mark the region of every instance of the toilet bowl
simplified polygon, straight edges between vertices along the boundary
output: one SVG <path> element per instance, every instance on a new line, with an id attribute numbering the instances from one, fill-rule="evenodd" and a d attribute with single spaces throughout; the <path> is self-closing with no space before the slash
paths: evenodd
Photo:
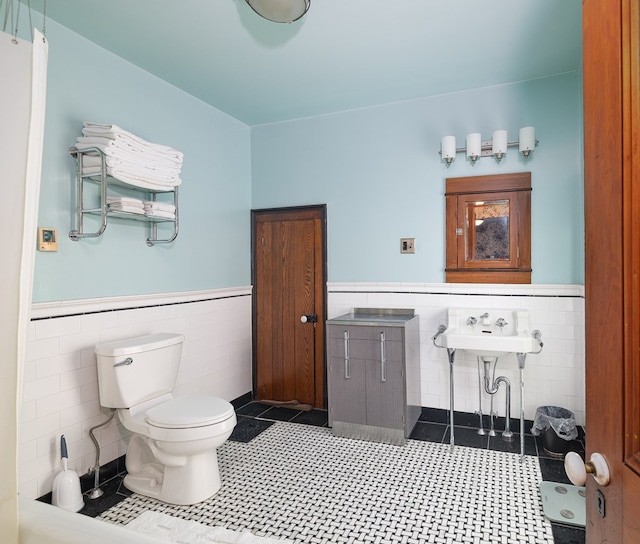
<path id="1" fill-rule="evenodd" d="M 101 406 L 116 408 L 120 422 L 132 433 L 127 448 L 125 486 L 132 491 L 172 504 L 185 505 L 198 503 L 214 495 L 221 487 L 216 449 L 228 439 L 236 424 L 236 417 L 232 404 L 214 396 L 172 397 L 184 339 L 182 335 L 163 333 L 96 345 L 100 398 Z"/>

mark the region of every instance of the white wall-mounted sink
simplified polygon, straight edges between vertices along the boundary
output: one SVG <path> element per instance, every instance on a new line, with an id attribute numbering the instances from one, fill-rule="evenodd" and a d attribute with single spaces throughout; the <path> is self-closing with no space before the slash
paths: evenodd
<path id="1" fill-rule="evenodd" d="M 529 312 L 525 310 L 474 309 L 449 308 L 448 313 L 448 323 L 447 328 L 442 335 L 442 345 L 447 348 L 454 349 L 461 349 L 480 357 L 497 357 L 512 353 L 528 353 L 534 350 L 536 346 L 536 342 L 531 333 L 529 321 Z"/>

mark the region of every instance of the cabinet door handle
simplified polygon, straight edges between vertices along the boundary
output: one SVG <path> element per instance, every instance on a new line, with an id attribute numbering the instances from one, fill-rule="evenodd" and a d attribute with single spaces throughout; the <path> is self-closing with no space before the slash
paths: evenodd
<path id="1" fill-rule="evenodd" d="M 381 381 L 386 383 L 386 364 L 385 341 L 385 335 L 384 331 L 380 333 L 381 360 Z"/>
<path id="2" fill-rule="evenodd" d="M 349 331 L 345 329 L 344 334 L 344 375 L 345 379 L 350 379 L 349 353 Z"/>

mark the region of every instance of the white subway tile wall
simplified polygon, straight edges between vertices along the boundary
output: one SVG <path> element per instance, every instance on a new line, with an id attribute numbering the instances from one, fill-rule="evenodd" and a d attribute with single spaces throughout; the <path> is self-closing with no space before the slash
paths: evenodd
<path id="1" fill-rule="evenodd" d="M 574 412 L 578 425 L 584 425 L 585 413 L 584 348 L 584 286 L 560 285 L 496 285 L 450 284 L 330 283 L 328 287 L 328 318 L 345 314 L 357 307 L 392 308 L 413 308 L 420 319 L 421 390 L 422 406 L 449 409 L 449 364 L 446 350 L 436 348 L 431 340 L 441 323 L 447 325 L 447 311 L 450 307 L 473 308 L 489 311 L 493 308 L 508 309 L 525 309 L 529 311 L 531 328 L 541 330 L 544 347 L 541 353 L 527 356 L 524 374 L 525 418 L 534 419 L 537 407 L 551 405 L 564 407 Z M 477 358 L 458 350 L 455 357 L 454 370 L 454 388 L 455 410 L 474 413 L 480 406 Z M 506 376 L 511 382 L 511 418 L 519 418 L 519 374 L 516 356 L 511 354 L 498 359 L 496 376 Z M 503 386 L 495 396 L 493 408 L 500 416 L 505 416 L 505 391 Z M 482 394 L 482 412 L 488 415 L 490 408 L 490 395 Z"/>
<path id="2" fill-rule="evenodd" d="M 61 304 L 35 304 L 29 331 L 23 391 L 19 445 L 19 494 L 27 498 L 37 498 L 51 491 L 54 477 L 60 469 L 60 435 L 65 434 L 69 452 L 69 467 L 82 475 L 95 465 L 96 450 L 89 436 L 90 428 L 107 420 L 110 410 L 100 407 L 94 347 L 97 343 L 158 332 L 174 332 L 185 334 L 181 366 L 175 391 L 176 396 L 191 394 L 209 394 L 232 400 L 252 390 L 251 334 L 251 288 L 237 288 L 194 293 L 149 297 L 79 301 Z M 100 445 L 100 465 L 105 464 L 125 454 L 129 432 L 116 419 L 95 433 Z"/>
<path id="3" fill-rule="evenodd" d="M 108 419 L 109 411 L 100 407 L 94 349 L 96 343 L 163 331 L 183 333 L 186 337 L 175 395 L 209 394 L 232 400 L 252 390 L 251 340 L 251 288 L 239 288 L 169 295 L 129 297 L 35 305 L 28 340 L 20 429 L 19 491 L 22 497 L 35 498 L 51 491 L 54 477 L 60 469 L 59 436 L 64 433 L 69 447 L 69 467 L 84 475 L 95 463 L 95 450 L 88 429 Z M 388 283 L 328 283 L 328 318 L 335 317 L 358 307 L 413 308 L 419 316 L 421 347 L 421 397 L 423 406 L 448 409 L 449 405 L 449 366 L 446 350 L 434 348 L 431 339 L 440 324 L 446 324 L 448 307 L 523 309 L 531 311 L 531 327 L 541 330 L 544 346 L 542 353 L 527 356 L 525 372 L 525 417 L 533 420 L 537 406 L 558 405 L 574 411 L 578 424 L 584 425 L 584 291 L 582 286 L 532 286 L 426 284 Z M 477 363 L 475 358 L 458 351 L 455 364 L 455 410 L 475 412 L 479 404 Z M 100 465 L 125 455 L 128 432 L 116 420 L 95 432 L 101 448 Z M 505 375 L 512 383 L 512 418 L 519 415 L 518 368 L 514 354 L 498 360 L 497 375 Z M 505 411 L 505 394 L 502 388 L 494 400 L 494 410 L 501 416 Z M 482 399 L 484 413 L 489 413 L 490 401 L 486 393 Z"/>

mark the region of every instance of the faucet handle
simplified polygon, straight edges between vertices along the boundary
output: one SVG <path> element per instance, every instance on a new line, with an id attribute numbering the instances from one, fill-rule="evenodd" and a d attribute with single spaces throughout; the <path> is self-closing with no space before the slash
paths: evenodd
<path id="1" fill-rule="evenodd" d="M 508 324 L 505 319 L 501 317 L 497 319 L 495 325 L 501 328 L 502 328 L 508 325 Z"/>
<path id="2" fill-rule="evenodd" d="M 477 319 L 475 316 L 471 316 L 467 318 L 466 324 L 472 326 L 473 326 L 477 323 Z"/>

